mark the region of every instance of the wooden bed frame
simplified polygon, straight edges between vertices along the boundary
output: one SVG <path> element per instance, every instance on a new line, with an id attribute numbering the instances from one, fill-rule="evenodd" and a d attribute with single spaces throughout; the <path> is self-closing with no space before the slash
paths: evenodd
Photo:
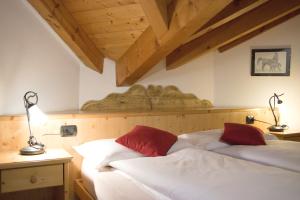
<path id="1" fill-rule="evenodd" d="M 81 200 L 95 200 L 97 199 L 93 199 L 95 198 L 90 194 L 89 193 L 85 188 L 83 184 L 83 183 L 82 179 L 76 179 L 74 182 L 74 190 L 77 197 Z"/>

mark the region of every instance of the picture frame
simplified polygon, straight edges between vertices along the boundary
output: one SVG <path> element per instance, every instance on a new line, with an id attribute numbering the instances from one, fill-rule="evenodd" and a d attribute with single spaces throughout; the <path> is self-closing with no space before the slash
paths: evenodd
<path id="1" fill-rule="evenodd" d="M 290 72 L 291 52 L 291 48 L 274 48 L 270 49 L 252 49 L 251 52 L 251 76 L 290 76 Z"/>

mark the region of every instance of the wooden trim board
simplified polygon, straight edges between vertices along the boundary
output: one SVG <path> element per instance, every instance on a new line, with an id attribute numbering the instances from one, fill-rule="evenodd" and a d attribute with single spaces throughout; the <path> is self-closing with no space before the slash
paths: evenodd
<path id="1" fill-rule="evenodd" d="M 83 183 L 82 179 L 76 179 L 74 182 L 74 190 L 77 196 L 80 200 L 96 200 L 85 188 L 83 184 Z"/>

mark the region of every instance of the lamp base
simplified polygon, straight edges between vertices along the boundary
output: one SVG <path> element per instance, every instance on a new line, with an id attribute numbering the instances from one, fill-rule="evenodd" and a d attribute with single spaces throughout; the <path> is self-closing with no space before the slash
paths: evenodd
<path id="1" fill-rule="evenodd" d="M 43 154 L 45 151 L 44 147 L 43 147 L 39 145 L 35 145 L 31 146 L 28 146 L 21 149 L 20 150 L 20 154 L 23 155 L 34 155 Z"/>
<path id="2" fill-rule="evenodd" d="M 270 130 L 268 131 L 273 132 L 282 132 L 287 129 L 287 126 L 285 125 L 279 125 L 275 126 L 277 125 L 273 125 L 267 128 Z"/>

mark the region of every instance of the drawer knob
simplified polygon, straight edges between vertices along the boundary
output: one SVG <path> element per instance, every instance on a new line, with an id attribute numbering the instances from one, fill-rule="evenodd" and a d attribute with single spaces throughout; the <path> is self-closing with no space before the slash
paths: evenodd
<path id="1" fill-rule="evenodd" d="M 30 181 L 33 185 L 34 184 L 37 182 L 37 177 L 35 176 L 31 176 Z"/>

